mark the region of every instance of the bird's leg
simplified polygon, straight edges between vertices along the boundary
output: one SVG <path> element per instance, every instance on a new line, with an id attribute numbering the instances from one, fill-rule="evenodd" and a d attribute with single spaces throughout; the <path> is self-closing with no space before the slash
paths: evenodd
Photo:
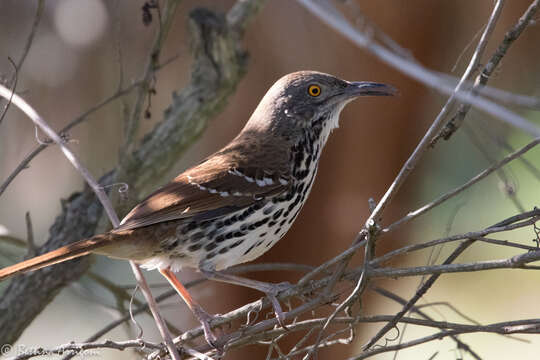
<path id="1" fill-rule="evenodd" d="M 187 290 L 177 278 L 173 272 L 168 269 L 159 269 L 160 272 L 168 281 L 175 289 L 195 316 L 199 321 L 204 331 L 205 338 L 209 345 L 215 348 L 220 352 L 221 352 L 217 345 L 217 339 L 210 327 L 209 323 L 214 317 L 206 312 L 191 296 Z"/>
<path id="2" fill-rule="evenodd" d="M 285 282 L 276 284 L 267 283 L 241 277 L 206 268 L 201 267 L 200 270 L 208 279 L 220 282 L 232 284 L 250 288 L 257 290 L 266 294 L 272 304 L 275 315 L 278 322 L 284 329 L 288 329 L 285 325 L 285 315 L 276 296 L 282 291 L 288 289 L 291 285 Z"/>

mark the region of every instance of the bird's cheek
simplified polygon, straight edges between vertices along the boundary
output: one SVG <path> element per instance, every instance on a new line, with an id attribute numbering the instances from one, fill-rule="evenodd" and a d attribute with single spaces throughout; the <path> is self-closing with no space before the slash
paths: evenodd
<path id="1" fill-rule="evenodd" d="M 310 120 L 314 117 L 315 113 L 314 109 L 310 107 L 306 106 L 302 106 L 304 107 L 298 107 L 293 109 L 289 109 L 288 114 L 292 114 L 293 116 L 294 117 L 305 121 Z"/>

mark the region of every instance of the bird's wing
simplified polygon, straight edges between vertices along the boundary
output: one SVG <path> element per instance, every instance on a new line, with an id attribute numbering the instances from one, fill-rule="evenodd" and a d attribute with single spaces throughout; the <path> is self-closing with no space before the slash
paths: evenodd
<path id="1" fill-rule="evenodd" d="M 229 156 L 225 162 L 220 152 L 198 165 L 181 174 L 171 182 L 151 194 L 134 208 L 130 212 L 115 231 L 134 229 L 162 222 L 187 218 L 194 218 L 200 220 L 209 219 L 235 211 L 248 206 L 256 202 L 276 196 L 286 191 L 291 186 L 287 166 L 273 166 L 271 170 L 254 167 L 243 166 L 241 161 L 230 161 Z"/>

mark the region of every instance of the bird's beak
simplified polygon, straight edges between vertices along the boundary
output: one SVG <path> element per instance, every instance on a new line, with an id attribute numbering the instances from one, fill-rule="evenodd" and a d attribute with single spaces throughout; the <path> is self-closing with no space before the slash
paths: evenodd
<path id="1" fill-rule="evenodd" d="M 364 81 L 358 82 L 348 82 L 349 85 L 346 89 L 346 93 L 352 97 L 367 96 L 392 96 L 398 93 L 397 89 L 390 85 L 381 83 L 370 82 Z"/>

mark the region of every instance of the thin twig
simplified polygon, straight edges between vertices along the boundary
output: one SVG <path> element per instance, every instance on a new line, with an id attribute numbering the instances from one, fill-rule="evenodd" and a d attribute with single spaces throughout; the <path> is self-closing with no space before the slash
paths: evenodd
<path id="1" fill-rule="evenodd" d="M 534 0 L 517 22 L 505 35 L 503 40 L 489 60 L 479 75 L 477 76 L 471 92 L 473 99 L 479 94 L 479 90 L 485 86 L 502 59 L 506 54 L 511 45 L 517 40 L 533 19 L 540 5 L 540 0 Z M 460 106 L 456 114 L 441 133 L 441 136 L 445 139 L 449 139 L 454 132 L 460 127 L 471 107 L 470 103 L 465 103 Z"/>
<path id="2" fill-rule="evenodd" d="M 389 226 L 382 230 L 385 234 L 391 232 L 401 225 L 418 217 L 437 206 L 441 204 L 465 190 L 516 158 L 520 157 L 540 143 L 540 137 L 539 137 L 511 154 L 510 154 L 497 163 L 494 164 L 481 172 L 462 185 L 443 195 L 431 202 L 423 206 L 418 209 L 408 213 L 406 216 L 391 224 Z"/>
<path id="3" fill-rule="evenodd" d="M 92 188 L 103 205 L 112 222 L 118 224 L 119 220 L 110 203 L 107 196 L 97 182 L 85 167 L 80 162 L 76 156 L 68 147 L 62 139 L 44 120 L 25 100 L 5 87 L 0 84 L 0 95 L 6 99 L 12 96 L 12 103 L 22 111 L 51 139 L 58 145 L 66 157 L 81 174 Z"/>
<path id="4" fill-rule="evenodd" d="M 524 269 L 537 270 L 525 265 L 540 260 L 540 251 L 529 251 L 506 259 L 483 261 L 478 261 L 470 263 L 450 264 L 443 263 L 442 265 L 423 266 L 403 268 L 388 268 L 372 269 L 368 271 L 369 278 L 384 277 L 395 278 L 411 276 L 432 275 L 437 275 L 451 273 L 473 272 L 500 269 Z M 474 238 L 470 241 L 476 241 Z"/>
<path id="5" fill-rule="evenodd" d="M 370 289 L 381 295 L 391 299 L 397 302 L 402 305 L 406 305 L 407 301 L 394 293 L 380 287 L 372 286 Z M 481 360 L 480 356 L 473 350 L 471 348 L 468 344 L 465 343 L 456 336 L 450 336 L 456 343 L 458 347 L 463 349 L 469 353 L 477 360 Z M 428 320 L 433 321 L 431 317 L 421 310 L 420 311 L 420 306 L 412 306 L 411 311 Z M 475 325 L 480 325 L 479 323 Z"/>
<path id="6" fill-rule="evenodd" d="M 433 274 L 417 291 L 413 297 L 403 307 L 394 317 L 391 321 L 390 321 L 371 338 L 366 345 L 362 346 L 364 351 L 371 347 L 385 335 L 388 331 L 394 327 L 397 323 L 415 304 L 427 291 L 434 283 L 439 278 L 440 274 Z M 443 265 L 447 265 L 451 263 L 475 241 L 473 240 L 468 240 L 461 243 L 443 263 Z M 375 268 L 370 271 L 376 270 Z"/>
<path id="7" fill-rule="evenodd" d="M 312 348 L 313 350 L 317 350 L 321 342 L 323 333 L 329 326 L 333 320 L 342 311 L 356 300 L 360 294 L 362 294 L 366 288 L 368 279 L 367 272 L 369 264 L 373 255 L 372 248 L 370 248 L 375 244 L 370 238 L 375 235 L 368 233 L 365 240 L 366 246 L 365 245 L 363 270 L 353 290 L 345 300 L 341 302 L 327 319 L 320 331 Z M 331 282 L 327 287 L 325 292 L 327 296 L 331 294 L 331 289 L 332 291 L 335 284 Z M 342 268 L 338 268 L 338 272 L 342 274 Z M 311 356 L 312 352 L 309 353 Z"/>
<path id="8" fill-rule="evenodd" d="M 121 304 L 124 302 L 130 303 L 130 307 L 133 304 L 140 308 L 144 304 L 132 295 L 129 294 L 126 288 L 119 286 L 106 278 L 98 274 L 93 272 L 89 272 L 87 276 L 101 286 L 108 290 L 117 300 L 117 304 Z M 174 326 L 171 322 L 165 319 L 167 326 L 172 332 L 177 333 L 182 332 Z M 152 314 L 147 310 L 150 316 Z"/>
<path id="9" fill-rule="evenodd" d="M 498 168 L 495 173 L 499 180 L 502 184 L 502 190 L 505 196 L 511 200 L 515 207 L 518 212 L 522 212 L 525 211 L 525 208 L 517 196 L 517 192 L 516 185 L 511 183 L 511 181 L 508 177 L 505 170 L 502 168 Z M 483 156 L 489 164 L 494 164 L 496 160 L 492 155 L 492 151 L 488 150 L 482 141 L 477 135 L 472 127 L 465 124 L 463 128 L 465 133 L 471 142 Z"/>
<path id="10" fill-rule="evenodd" d="M 135 88 L 141 85 L 141 81 L 137 81 L 118 91 L 87 110 L 85 112 L 74 119 L 66 126 L 59 131 L 60 134 L 64 134 L 87 119 L 93 113 L 115 100 L 130 93 Z M 18 174 L 28 167 L 32 159 L 33 159 L 47 147 L 46 143 L 38 146 L 27 155 L 9 175 L 0 186 L 0 197 Z"/>
<path id="11" fill-rule="evenodd" d="M 30 212 L 27 211 L 25 215 L 26 226 L 27 232 L 27 256 L 28 258 L 33 257 L 36 255 L 36 248 L 34 240 L 34 235 L 32 221 L 30 216 Z"/>
<path id="12" fill-rule="evenodd" d="M 534 164 L 530 161 L 524 157 L 520 157 L 520 161 L 530 173 L 534 176 L 537 181 L 540 181 L 540 169 Z M 515 150 L 505 139 L 497 135 L 496 140 L 496 141 L 501 147 L 510 152 L 514 152 Z"/>
<path id="13" fill-rule="evenodd" d="M 17 64 L 14 63 L 12 59 L 8 57 L 8 59 L 14 67 L 15 71 L 9 83 L 12 84 L 12 90 L 14 94 L 16 91 L 16 87 L 20 70 L 21 70 L 34 39 L 36 31 L 42 17 L 44 6 L 45 0 L 38 0 L 36 11 L 32 25 L 32 27 L 26 41 L 25 46 Z M 0 125 L 8 109 L 11 102 L 9 99 L 8 102 L 4 108 L 0 117 Z"/>
<path id="14" fill-rule="evenodd" d="M 452 96 L 448 100 L 438 116 L 445 117 L 452 107 L 456 102 L 455 93 L 462 91 L 465 86 L 465 82 L 468 81 L 473 72 L 479 67 L 481 57 L 487 45 L 489 39 L 496 25 L 504 4 L 504 0 L 497 0 L 493 8 L 491 15 L 479 41 L 466 69 L 456 87 Z M 433 140 L 430 144 L 433 145 Z M 437 138 L 438 134 L 434 137 Z"/>
<path id="15" fill-rule="evenodd" d="M 408 245 L 389 252 L 373 260 L 371 265 L 376 266 L 386 261 L 395 256 L 441 244 L 466 239 L 477 239 L 493 233 L 515 230 L 515 229 L 529 226 L 535 222 L 540 215 L 540 209 L 534 209 L 534 210 L 520 214 L 518 219 L 515 215 L 508 219 L 514 220 L 510 223 L 497 226 L 492 226 L 483 230 L 450 236 L 430 241 L 424 243 Z M 525 219 L 530 219 L 519 223 L 516 222 Z"/>
<path id="16" fill-rule="evenodd" d="M 64 355 L 73 354 L 82 356 L 80 357 L 91 356 L 95 357 L 99 356 L 99 352 L 95 351 L 97 349 L 109 349 L 124 350 L 129 348 L 146 349 L 163 349 L 161 345 L 137 339 L 138 340 L 118 341 L 107 340 L 100 342 L 71 343 L 51 348 L 45 348 L 23 349 L 23 351 L 18 350 L 19 354 L 10 359 L 13 360 L 24 360 L 39 356 Z"/>
<path id="17" fill-rule="evenodd" d="M 312 270 L 312 267 L 306 265 L 277 263 L 273 263 L 267 264 L 261 263 L 263 264 L 249 264 L 237 266 L 226 270 L 227 273 L 236 274 L 240 274 L 248 272 L 265 271 L 307 271 Z M 112 322 L 101 329 L 90 337 L 86 339 L 86 342 L 90 342 L 95 341 L 121 324 L 130 320 L 130 315 L 128 314 Z M 161 294 L 155 298 L 157 303 L 160 303 L 176 295 L 176 291 L 172 289 Z M 205 277 L 185 283 L 184 286 L 188 289 L 209 280 Z M 143 312 L 148 311 L 148 304 L 143 304 L 132 310 L 132 315 L 135 316 Z M 168 284 L 167 287 L 171 287 Z"/>
<path id="18" fill-rule="evenodd" d="M 349 358 L 349 360 L 361 360 L 381 353 L 393 351 L 414 346 L 435 340 L 439 340 L 449 336 L 454 336 L 462 334 L 482 332 L 485 333 L 508 334 L 514 334 L 519 333 L 523 334 L 540 333 L 540 319 L 530 319 L 521 321 L 511 321 L 481 326 L 477 325 L 460 325 L 453 329 L 449 329 L 441 324 L 444 329 L 440 332 L 404 343 L 393 345 L 387 345 L 383 347 L 378 347 L 365 351 L 358 355 Z M 429 321 L 417 319 L 418 323 L 423 322 L 427 324 Z M 409 319 L 406 321 L 415 322 L 417 321 Z"/>
<path id="19" fill-rule="evenodd" d="M 401 311 L 396 314 L 393 321 L 389 322 L 380 330 L 371 339 L 363 348 L 364 350 L 368 349 L 384 336 L 384 334 L 394 327 L 400 318 L 404 316 L 427 291 L 434 283 L 443 272 L 445 270 L 452 271 L 448 269 L 456 269 L 455 265 L 451 265 L 455 259 L 471 245 L 475 242 L 475 239 L 470 239 L 461 243 L 442 264 L 431 267 L 433 271 L 424 273 L 419 269 L 416 275 L 432 274 L 428 280 L 422 285 Z M 504 266 L 497 264 L 500 261 L 485 262 L 487 263 L 482 270 L 495 268 L 495 266 L 509 268 L 521 267 L 523 265 L 534 260 L 530 260 L 540 258 L 540 250 L 534 252 L 530 252 L 516 256 L 510 259 L 503 260 Z M 509 226 L 519 220 L 524 216 L 529 217 L 534 216 L 528 221 L 538 220 L 538 213 L 539 209 L 536 209 L 531 212 L 510 217 L 493 225 L 486 230 Z M 467 264 L 459 264 L 458 266 L 463 266 L 468 268 L 474 272 L 474 267 Z M 370 276 L 376 272 L 383 269 L 374 269 L 370 268 Z M 402 276 L 402 274 L 398 275 L 394 274 L 394 276 Z"/>
<path id="20" fill-rule="evenodd" d="M 135 139 L 140 122 L 143 105 L 147 96 L 152 96 L 149 92 L 150 83 L 153 81 L 156 69 L 159 63 L 159 57 L 168 34 L 173 22 L 175 12 L 180 0 L 170 0 L 166 2 L 163 11 L 159 10 L 159 17 L 158 30 L 150 50 L 146 64 L 141 79 L 141 85 L 138 89 L 132 111 L 125 125 L 124 140 L 120 154 L 123 156 L 132 151 L 137 143 Z"/>
<path id="21" fill-rule="evenodd" d="M 58 145 L 66 157 L 79 172 L 90 186 L 100 201 L 114 227 L 119 226 L 119 220 L 107 196 L 101 187 L 88 170 L 82 164 L 77 157 L 68 147 L 61 138 L 44 120 L 30 105 L 19 96 L 0 84 L 0 95 L 6 98 L 12 97 L 13 104 L 26 114 L 44 133 Z M 148 302 L 158 328 L 166 343 L 172 357 L 176 360 L 181 360 L 178 352 L 172 341 L 172 337 L 168 331 L 164 322 L 160 315 L 155 302 L 138 266 L 134 263 L 130 262 L 136 278 L 140 285 L 144 295 Z"/>
<path id="22" fill-rule="evenodd" d="M 12 94 L 14 94 L 16 90 L 18 79 L 18 69 L 15 64 L 13 60 L 9 57 L 8 58 L 9 62 L 11 63 L 14 68 L 14 79 L 12 89 L 11 87 Z M 1 114 L 0 115 L 0 124 L 1 124 L 11 104 L 13 95 L 11 95 L 3 109 Z"/>
<path id="23" fill-rule="evenodd" d="M 35 14 L 31 29 L 26 41 L 23 51 L 19 60 L 16 67 L 18 70 L 20 72 L 32 45 L 38 27 L 41 20 L 45 4 L 45 0 L 38 0 Z M 15 80 L 13 79 L 10 81 L 12 82 Z"/>
<path id="24" fill-rule="evenodd" d="M 477 87 L 475 91 L 476 91 L 480 94 L 498 101 L 507 105 L 518 106 L 535 110 L 540 109 L 540 98 L 533 96 L 519 94 L 501 89 L 492 87 L 486 84 L 482 87 Z M 437 74 L 441 79 L 446 81 L 449 86 L 455 86 L 459 81 L 459 79 L 445 73 L 438 72 Z M 464 83 L 464 90 L 470 91 L 476 85 L 476 80 L 471 81 L 469 80 Z"/>
<path id="25" fill-rule="evenodd" d="M 364 48 L 383 62 L 414 79 L 438 91 L 449 95 L 453 95 L 462 102 L 471 104 L 480 110 L 489 114 L 495 118 L 507 123 L 535 137 L 540 136 L 540 128 L 522 117 L 506 108 L 481 97 L 472 97 L 468 91 L 458 92 L 456 94 L 454 87 L 450 86 L 435 73 L 415 62 L 402 57 L 374 41 L 372 37 L 367 34 L 361 32 L 353 26 L 337 11 L 335 7 L 326 0 L 296 0 L 325 23 L 339 32 L 360 47 Z"/>
<path id="26" fill-rule="evenodd" d="M 489 36 L 499 16 L 502 7 L 503 1 L 498 0 L 495 5 L 487 26 L 482 35 L 467 69 L 463 75 L 460 81 L 454 89 L 450 97 L 439 113 L 422 139 L 405 163 L 389 188 L 385 194 L 379 202 L 366 223 L 368 224 L 372 222 L 378 223 L 386 206 L 390 202 L 409 175 L 416 166 L 421 158 L 429 148 L 431 140 L 440 130 L 444 123 L 444 119 L 446 115 L 455 102 L 458 94 L 462 89 L 464 81 L 466 81 L 476 66 L 482 53 L 484 50 Z"/>

